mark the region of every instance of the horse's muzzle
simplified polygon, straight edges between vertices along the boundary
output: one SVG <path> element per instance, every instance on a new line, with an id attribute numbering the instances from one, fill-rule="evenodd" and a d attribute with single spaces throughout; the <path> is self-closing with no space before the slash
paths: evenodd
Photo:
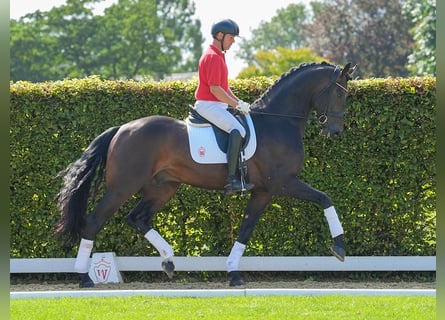
<path id="1" fill-rule="evenodd" d="M 321 133 L 322 131 L 322 134 L 329 138 L 335 139 L 340 137 L 343 130 L 342 130 L 338 128 L 331 128 L 328 126 L 324 127 L 323 126 Z"/>

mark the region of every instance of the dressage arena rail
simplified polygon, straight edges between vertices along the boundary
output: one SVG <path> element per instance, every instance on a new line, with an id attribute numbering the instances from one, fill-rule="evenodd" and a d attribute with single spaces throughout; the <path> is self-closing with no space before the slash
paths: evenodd
<path id="1" fill-rule="evenodd" d="M 354 256 L 346 257 L 345 262 L 340 262 L 334 257 L 313 256 L 309 257 L 295 256 L 259 256 L 255 257 L 241 257 L 240 271 L 364 271 L 436 271 L 436 256 Z M 19 259 L 10 259 L 10 273 L 57 273 L 74 272 L 74 266 L 75 258 L 21 258 Z M 226 257 L 211 256 L 207 257 L 185 257 L 175 256 L 174 261 L 176 271 L 226 271 Z M 161 257 L 118 257 L 115 258 L 118 271 L 161 271 Z"/>

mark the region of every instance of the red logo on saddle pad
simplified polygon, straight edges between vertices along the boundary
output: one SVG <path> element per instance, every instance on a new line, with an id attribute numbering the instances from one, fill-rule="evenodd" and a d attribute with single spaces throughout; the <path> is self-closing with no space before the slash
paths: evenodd
<path id="1" fill-rule="evenodd" d="M 198 150 L 199 155 L 200 157 L 204 157 L 206 153 L 206 152 L 205 148 L 201 146 Z"/>
<path id="2" fill-rule="evenodd" d="M 107 261 L 103 256 L 100 261 L 95 263 L 93 268 L 95 277 L 96 277 L 97 282 L 102 283 L 106 283 L 111 272 L 110 272 L 112 267 L 111 262 Z"/>

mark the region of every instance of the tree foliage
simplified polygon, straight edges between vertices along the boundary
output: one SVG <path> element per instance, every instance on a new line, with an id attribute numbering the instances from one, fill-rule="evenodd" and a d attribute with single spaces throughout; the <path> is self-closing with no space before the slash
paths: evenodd
<path id="1" fill-rule="evenodd" d="M 93 4 L 102 0 L 68 0 L 66 4 L 46 12 L 37 11 L 11 23 L 10 41 L 11 55 L 11 79 L 19 80 L 42 81 L 81 77 L 97 74 L 109 79 L 147 77 L 161 79 L 167 74 L 194 70 L 202 52 L 203 37 L 200 31 L 200 21 L 194 18 L 195 4 L 188 0 L 121 0 L 105 10 L 104 15 L 94 15 L 91 8 Z"/>
<path id="2" fill-rule="evenodd" d="M 291 4 L 284 9 L 277 10 L 277 14 L 269 22 L 263 21 L 260 23 L 258 28 L 251 30 L 252 34 L 251 39 L 243 39 L 240 43 L 240 49 L 237 53 L 238 56 L 249 64 L 253 63 L 255 59 L 255 51 L 271 51 L 280 47 L 292 49 L 304 48 L 306 43 L 303 36 L 303 31 L 300 26 L 307 21 L 308 14 L 305 6 L 298 4 Z"/>
<path id="3" fill-rule="evenodd" d="M 309 6 L 299 5 L 291 5 L 286 8 L 277 11 L 277 15 L 272 18 L 270 22 L 262 22 L 258 28 L 252 31 L 252 38 L 248 40 L 243 40 L 240 45 L 241 51 L 238 55 L 249 65 L 241 75 L 250 74 L 259 74 L 257 67 L 257 53 L 264 55 L 266 51 L 270 55 L 280 47 L 290 49 L 310 48 L 319 56 L 323 57 L 335 64 L 343 65 L 347 62 L 357 63 L 359 67 L 356 75 L 360 77 L 368 77 L 407 76 L 412 68 L 407 60 L 420 61 L 423 51 L 411 55 L 414 43 L 413 37 L 410 31 L 413 26 L 413 20 L 402 13 L 403 0 L 378 0 L 374 1 L 360 0 L 323 0 L 311 2 Z M 422 40 L 429 43 L 433 42 L 433 38 L 431 14 L 425 12 L 425 6 L 419 4 L 415 7 L 428 17 L 428 28 L 419 21 L 418 35 L 413 34 L 417 44 L 423 36 L 425 28 L 429 34 L 428 38 Z M 431 45 L 424 45 L 430 50 L 422 63 L 428 63 L 434 55 Z M 425 2 L 430 2 L 435 0 L 421 0 Z"/>
<path id="4" fill-rule="evenodd" d="M 400 0 L 378 0 L 374 1 L 360 0 L 326 0 L 319 11 L 315 13 L 312 23 L 306 26 L 306 35 L 310 45 L 319 55 L 325 56 L 335 63 L 343 63 L 347 60 L 359 64 L 358 76 L 371 77 L 405 76 L 409 73 L 406 68 L 407 58 L 410 53 L 413 41 L 409 33 L 413 23 L 402 14 L 402 6 Z"/>
<path id="5" fill-rule="evenodd" d="M 238 78 L 247 78 L 259 76 L 277 76 L 286 72 L 292 67 L 308 61 L 315 62 L 329 61 L 326 59 L 317 55 L 314 51 L 309 48 L 291 49 L 279 47 L 276 50 L 266 51 L 261 50 L 255 53 L 253 60 L 253 64 L 244 69 L 238 74 Z"/>
<path id="6" fill-rule="evenodd" d="M 403 11 L 406 16 L 413 21 L 415 25 L 410 31 L 413 36 L 415 43 L 413 51 L 408 57 L 408 69 L 413 75 L 436 74 L 436 64 L 435 60 L 436 44 L 436 0 L 408 0 L 404 2 Z"/>

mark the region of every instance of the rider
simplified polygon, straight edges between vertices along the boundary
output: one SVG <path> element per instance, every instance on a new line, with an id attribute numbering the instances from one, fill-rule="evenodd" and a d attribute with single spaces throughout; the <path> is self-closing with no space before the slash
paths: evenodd
<path id="1" fill-rule="evenodd" d="M 227 184 L 225 185 L 226 195 L 230 195 L 240 191 L 253 189 L 254 185 L 247 183 L 243 186 L 241 182 L 236 176 L 236 172 L 242 141 L 246 134 L 245 129 L 227 109 L 232 106 L 244 114 L 250 113 L 250 105 L 236 97 L 229 87 L 228 82 L 228 70 L 225 59 L 225 53 L 235 41 L 235 36 L 239 36 L 239 28 L 236 22 L 230 19 L 225 19 L 213 24 L 211 29 L 211 33 L 213 37 L 213 42 L 203 54 L 200 59 L 198 69 L 199 82 L 195 94 L 196 101 L 195 106 L 195 110 L 202 116 L 215 125 L 229 134 L 227 155 L 228 173 Z"/>

